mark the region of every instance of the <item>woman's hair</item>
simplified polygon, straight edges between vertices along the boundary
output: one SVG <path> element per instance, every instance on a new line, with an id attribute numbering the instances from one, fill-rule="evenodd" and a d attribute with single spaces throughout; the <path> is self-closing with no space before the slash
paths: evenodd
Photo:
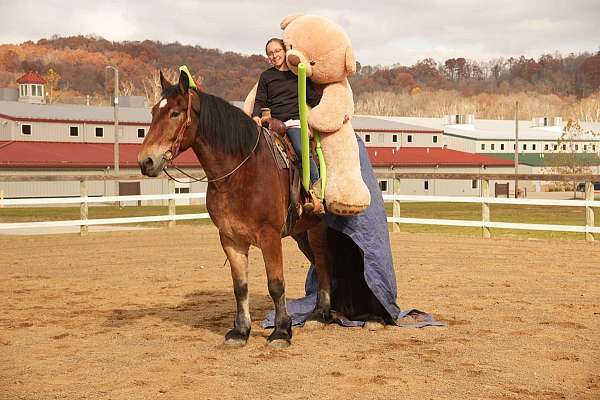
<path id="1" fill-rule="evenodd" d="M 279 43 L 282 47 L 285 52 L 285 45 L 283 40 L 279 38 L 270 38 L 265 45 L 265 53 L 267 52 L 267 48 L 270 43 L 275 42 Z"/>

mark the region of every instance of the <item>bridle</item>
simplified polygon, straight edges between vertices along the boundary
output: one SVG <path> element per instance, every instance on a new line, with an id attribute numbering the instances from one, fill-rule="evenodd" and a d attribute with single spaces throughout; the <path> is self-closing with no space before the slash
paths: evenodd
<path id="1" fill-rule="evenodd" d="M 260 139 L 261 134 L 257 130 L 257 137 L 256 142 L 251 152 L 233 169 L 229 172 L 217 178 L 208 179 L 206 174 L 200 178 L 196 178 L 177 167 L 171 164 L 178 155 L 184 133 L 191 124 L 192 96 L 191 90 L 188 90 L 188 102 L 186 112 L 186 119 L 178 129 L 175 140 L 168 151 L 163 155 L 163 159 L 167 162 L 163 169 L 163 170 L 168 177 L 173 180 L 180 183 L 203 182 L 209 183 L 219 181 L 227 178 L 232 175 L 243 166 L 257 149 Z M 167 167 L 171 167 L 178 171 L 191 180 L 190 182 L 183 182 L 171 176 L 167 170 Z"/>

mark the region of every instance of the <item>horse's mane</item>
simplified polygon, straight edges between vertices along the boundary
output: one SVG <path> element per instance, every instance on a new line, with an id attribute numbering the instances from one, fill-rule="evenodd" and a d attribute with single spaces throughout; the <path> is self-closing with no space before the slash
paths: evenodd
<path id="1" fill-rule="evenodd" d="M 197 133 L 209 144 L 228 154 L 244 156 L 251 152 L 255 145 L 257 138 L 257 124 L 240 109 L 221 98 L 190 88 L 190 90 L 194 90 L 200 100 L 200 109 L 196 110 L 199 120 L 199 129 Z M 166 97 L 172 97 L 179 94 L 179 87 L 176 85 L 166 88 L 163 94 Z"/>

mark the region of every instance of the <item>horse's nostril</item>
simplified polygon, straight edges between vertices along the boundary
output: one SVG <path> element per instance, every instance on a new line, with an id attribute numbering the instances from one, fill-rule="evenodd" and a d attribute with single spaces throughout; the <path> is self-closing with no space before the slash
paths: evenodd
<path id="1" fill-rule="evenodd" d="M 144 160 L 144 166 L 147 168 L 151 168 L 153 165 L 154 164 L 152 158 L 148 157 Z"/>

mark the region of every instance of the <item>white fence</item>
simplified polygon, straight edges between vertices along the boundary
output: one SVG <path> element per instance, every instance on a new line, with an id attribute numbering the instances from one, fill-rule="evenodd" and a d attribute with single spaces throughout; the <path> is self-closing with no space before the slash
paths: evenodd
<path id="1" fill-rule="evenodd" d="M 587 241 L 594 241 L 593 233 L 600 233 L 600 227 L 594 227 L 594 220 L 593 207 L 600 207 L 600 201 L 593 200 L 593 189 L 591 199 L 581 200 L 555 200 L 533 199 L 495 198 L 486 196 L 485 186 L 481 197 L 427 196 L 401 195 L 384 195 L 384 201 L 394 203 L 393 216 L 388 218 L 388 222 L 393 223 L 393 230 L 398 231 L 400 224 L 413 224 L 438 225 L 481 228 L 484 237 L 490 237 L 490 228 L 548 231 L 576 232 L 585 233 Z M 205 213 L 176 215 L 175 200 L 180 199 L 205 199 L 206 193 L 173 194 L 167 194 L 123 196 L 61 198 L 27 199 L 0 199 L 0 207 L 26 205 L 80 204 L 81 214 L 80 219 L 76 220 L 6 223 L 0 223 L 0 230 L 47 228 L 71 226 L 80 226 L 82 235 L 87 233 L 87 227 L 94 225 L 105 225 L 167 221 L 171 227 L 178 220 L 208 219 L 209 215 Z M 526 205 L 576 207 L 584 207 L 586 211 L 585 225 L 578 226 L 574 225 L 536 224 L 498 222 L 490 221 L 489 204 Z M 476 203 L 482 206 L 481 220 L 459 220 L 437 219 L 409 218 L 400 216 L 400 203 L 404 202 L 433 202 Z M 150 201 L 153 200 L 168 200 L 169 206 L 169 215 L 120 218 L 88 219 L 88 210 L 87 205 L 91 203 L 107 203 L 141 201 Z"/>

